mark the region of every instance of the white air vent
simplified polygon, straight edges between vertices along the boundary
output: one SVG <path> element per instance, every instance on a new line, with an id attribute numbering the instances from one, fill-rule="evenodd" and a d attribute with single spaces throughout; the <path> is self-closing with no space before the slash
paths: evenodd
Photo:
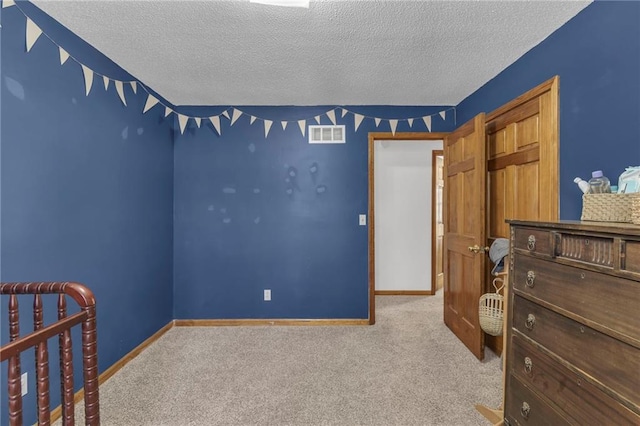
<path id="1" fill-rule="evenodd" d="M 325 144 L 336 143 L 346 143 L 345 126 L 343 125 L 309 125 L 309 144 L 317 144 L 321 143 Z"/>

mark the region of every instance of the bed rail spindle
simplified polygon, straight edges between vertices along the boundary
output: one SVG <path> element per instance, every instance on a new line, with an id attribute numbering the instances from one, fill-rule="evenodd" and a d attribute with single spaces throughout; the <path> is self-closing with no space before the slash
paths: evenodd
<path id="1" fill-rule="evenodd" d="M 67 329 L 59 334 L 60 368 L 61 401 L 62 417 L 62 423 L 64 426 L 73 425 L 75 421 L 74 411 L 73 376 L 73 360 L 72 341 L 70 329 Z M 58 320 L 66 319 L 67 313 L 66 296 L 61 292 L 58 297 Z"/>
<path id="2" fill-rule="evenodd" d="M 82 322 L 82 343 L 84 383 L 85 411 L 86 425 L 99 425 L 100 421 L 99 410 L 98 377 L 97 350 L 96 313 L 95 304 L 81 309 L 87 313 L 87 319 Z"/>
<path id="3" fill-rule="evenodd" d="M 22 405 L 21 382 L 20 354 L 8 358 L 8 370 L 9 422 L 11 426 L 20 426 L 23 424 L 22 419 Z M 15 341 L 19 336 L 19 317 L 18 300 L 16 294 L 10 294 L 8 309 L 9 319 L 9 333 L 10 341 Z"/>
<path id="4" fill-rule="evenodd" d="M 36 372 L 37 394 L 37 400 L 38 422 L 39 426 L 49 426 L 50 422 L 49 385 L 48 345 L 47 340 L 44 340 L 36 345 L 35 349 L 36 355 Z M 34 332 L 43 328 L 43 307 L 41 294 L 37 292 L 34 296 L 33 314 L 34 312 Z"/>

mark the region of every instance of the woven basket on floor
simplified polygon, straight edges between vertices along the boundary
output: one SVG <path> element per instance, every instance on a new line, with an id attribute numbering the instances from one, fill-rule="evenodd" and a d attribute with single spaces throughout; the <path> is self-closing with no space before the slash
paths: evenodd
<path id="1" fill-rule="evenodd" d="M 499 292 L 504 286 L 502 279 L 498 277 L 493 280 L 493 285 L 497 292 L 484 294 L 480 297 L 479 304 L 479 320 L 481 328 L 488 334 L 495 336 L 499 336 L 503 334 L 504 302 L 504 297 Z M 502 285 L 498 289 L 496 282 L 500 282 Z"/>
<path id="2" fill-rule="evenodd" d="M 628 194 L 583 194 L 583 204 L 581 220 L 588 221 L 613 222 L 618 222 L 640 224 L 640 193 L 632 193 Z"/>

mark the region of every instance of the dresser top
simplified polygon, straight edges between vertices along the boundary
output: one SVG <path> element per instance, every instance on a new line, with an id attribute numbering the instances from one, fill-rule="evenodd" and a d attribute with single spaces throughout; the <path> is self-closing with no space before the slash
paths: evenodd
<path id="1" fill-rule="evenodd" d="M 547 228 L 582 231 L 587 231 L 603 233 L 625 234 L 626 235 L 640 236 L 640 225 L 628 223 L 601 222 L 589 221 L 565 221 L 545 222 L 516 220 L 507 220 L 506 222 L 511 225 L 532 227 L 541 228 Z"/>

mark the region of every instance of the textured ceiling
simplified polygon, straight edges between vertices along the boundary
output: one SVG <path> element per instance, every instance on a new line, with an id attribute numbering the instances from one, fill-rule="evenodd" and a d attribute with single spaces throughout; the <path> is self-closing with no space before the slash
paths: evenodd
<path id="1" fill-rule="evenodd" d="M 193 1 L 107 1 L 101 0 L 63 1 L 31 0 L 35 4 L 175 105 L 455 105 L 492 78 L 588 5 L 591 1 L 334 1 L 312 0 L 309 9 L 277 7 L 251 3 L 245 0 Z"/>

